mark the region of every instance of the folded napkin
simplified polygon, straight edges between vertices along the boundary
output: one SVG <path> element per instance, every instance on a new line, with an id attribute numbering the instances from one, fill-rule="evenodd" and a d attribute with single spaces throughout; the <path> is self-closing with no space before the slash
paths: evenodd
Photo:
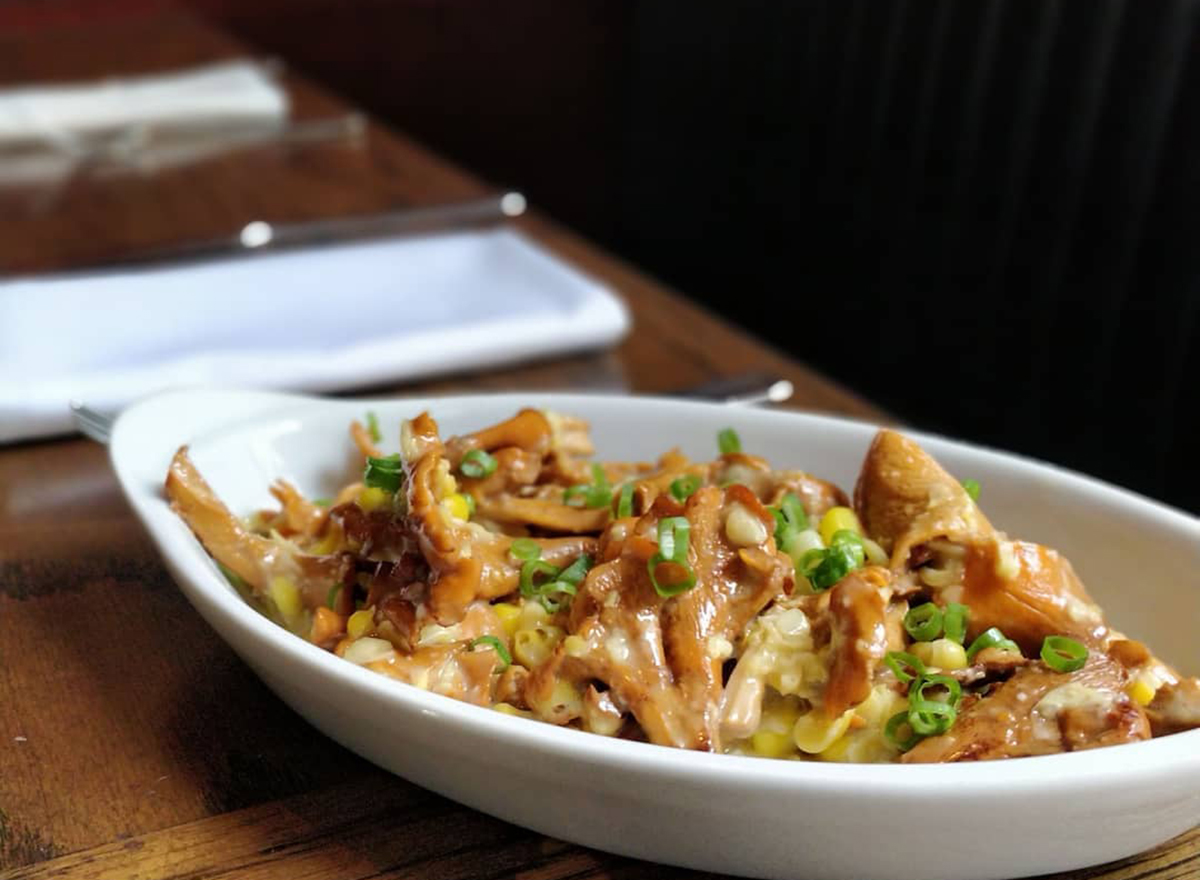
<path id="1" fill-rule="evenodd" d="M 82 155 L 118 137 L 149 131 L 154 133 L 258 125 L 280 125 L 288 117 L 288 96 L 258 62 L 235 60 L 168 74 L 110 79 L 95 82 L 21 87 L 0 90 L 0 152 L 46 148 L 70 154 Z"/>
<path id="2" fill-rule="evenodd" d="M 606 289 L 512 230 L 492 229 L 347 244 L 165 266 L 24 278 L 0 283 L 0 442 L 62 433 L 70 429 L 68 402 L 76 398 L 97 409 L 114 411 L 144 394 L 170 387 L 211 385 L 310 390 L 331 390 L 468 369 L 613 343 L 625 333 L 629 321 L 623 305 Z"/>

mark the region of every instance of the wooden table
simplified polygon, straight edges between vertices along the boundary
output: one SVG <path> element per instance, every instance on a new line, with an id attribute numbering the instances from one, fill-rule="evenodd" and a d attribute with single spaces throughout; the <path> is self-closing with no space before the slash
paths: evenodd
<path id="1" fill-rule="evenodd" d="M 368 877 L 678 877 L 699 875 L 621 859 L 545 838 L 453 804 L 377 769 L 316 732 L 272 695 L 193 612 L 169 578 L 119 493 L 102 448 L 78 439 L 0 447 L 0 877 L 156 878 L 215 877 L 357 878 Z M 365 140 L 292 150 L 254 149 L 157 177 L 75 182 L 48 200 L 0 196 L 0 269 L 66 267 L 129 248 L 222 234 L 251 218 L 304 219 L 473 196 L 488 187 L 395 132 L 371 124 Z M 664 391 L 751 369 L 774 372 L 795 382 L 798 406 L 874 419 L 883 413 L 536 214 L 520 223 L 526 232 L 616 289 L 632 309 L 635 330 L 617 350 L 370 393 L 417 390 L 593 388 Z M 11 82 L 159 69 L 242 53 L 245 48 L 188 18 L 167 18 L 0 42 L 0 80 Z M 1200 867 L 1200 830 L 1150 854 L 1072 877 L 1192 877 Z M 310 83 L 288 76 L 298 115 L 309 117 L 345 112 L 345 105 Z"/>

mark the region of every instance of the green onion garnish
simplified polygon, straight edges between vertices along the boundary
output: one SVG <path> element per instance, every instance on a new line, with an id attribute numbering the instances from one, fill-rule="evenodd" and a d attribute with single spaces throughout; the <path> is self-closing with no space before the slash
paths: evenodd
<path id="1" fill-rule="evenodd" d="M 335 585 L 327 592 L 326 606 L 333 610 L 337 610 L 337 600 L 342 589 L 342 585 Z"/>
<path id="2" fill-rule="evenodd" d="M 994 647 L 1004 651 L 1015 651 L 1019 653 L 1020 650 L 1016 643 L 1004 636 L 1001 630 L 995 627 L 991 627 L 976 637 L 966 651 L 968 661 L 972 661 L 979 652 L 985 648 Z"/>
<path id="3" fill-rule="evenodd" d="M 583 484 L 572 486 L 564 491 L 563 503 L 572 506 L 585 506 L 592 509 L 597 509 L 605 507 L 611 504 L 611 494 L 612 490 L 602 466 L 594 463 L 592 467 L 593 477 L 593 483 L 589 485 Z M 578 498 L 583 504 L 575 503 Z"/>
<path id="4" fill-rule="evenodd" d="M 699 476 L 692 474 L 679 477 L 670 484 L 670 492 L 678 501 L 683 502 L 687 500 L 700 487 L 701 481 Z"/>
<path id="5" fill-rule="evenodd" d="M 524 562 L 521 569 L 520 580 L 520 593 L 527 598 L 531 598 L 537 595 L 537 591 L 540 584 L 557 577 L 559 571 L 558 567 L 547 561 L 539 559 L 532 559 Z M 541 583 L 534 580 L 540 576 L 542 577 Z"/>
<path id="6" fill-rule="evenodd" d="M 808 518 L 801 501 L 796 495 L 789 493 L 780 501 L 778 508 L 774 507 L 768 507 L 776 521 L 775 539 L 777 547 L 782 548 L 790 535 L 801 531 L 808 527 Z"/>
<path id="7" fill-rule="evenodd" d="M 962 481 L 962 486 L 973 501 L 978 502 L 981 490 L 981 487 L 978 481 L 969 478 Z"/>
<path id="8" fill-rule="evenodd" d="M 914 731 L 909 723 L 909 711 L 905 710 L 895 714 L 890 718 L 885 727 L 884 732 L 886 739 L 902 752 L 906 752 L 913 748 L 923 738 Z M 901 739 L 899 735 L 901 729 L 906 726 L 909 728 L 909 736 Z"/>
<path id="9" fill-rule="evenodd" d="M 561 571 L 558 575 L 559 580 L 572 585 L 578 585 L 584 578 L 592 566 L 592 559 L 585 554 L 579 557 L 572 563 Z"/>
<path id="10" fill-rule="evenodd" d="M 248 590 L 249 586 L 245 580 L 230 568 L 217 561 L 217 566 L 221 573 L 232 586 L 239 590 Z"/>
<path id="11" fill-rule="evenodd" d="M 525 538 L 516 538 L 510 545 L 509 552 L 515 558 L 522 561 L 537 560 L 541 555 L 541 547 L 536 540 Z"/>
<path id="12" fill-rule="evenodd" d="M 616 514 L 618 518 L 625 518 L 633 515 L 633 496 L 635 488 L 633 483 L 631 482 L 622 486 L 617 496 L 617 505 Z"/>
<path id="13" fill-rule="evenodd" d="M 722 455 L 740 453 L 742 449 L 740 438 L 736 431 L 731 427 L 720 430 L 717 436 L 719 450 Z"/>
<path id="14" fill-rule="evenodd" d="M 462 492 L 462 496 L 465 500 L 468 511 L 468 519 L 474 518 L 477 507 L 476 501 L 473 495 L 469 492 Z"/>
<path id="15" fill-rule="evenodd" d="M 380 458 L 368 457 L 364 474 L 363 481 L 366 486 L 372 488 L 378 488 L 393 493 L 398 491 L 403 480 L 403 472 L 399 454 Z"/>
<path id="16" fill-rule="evenodd" d="M 648 560 L 647 567 L 653 587 L 660 596 L 667 598 L 683 593 L 695 585 L 696 577 L 687 560 L 690 536 L 690 526 L 686 517 L 676 516 L 663 518 L 658 525 L 659 550 Z M 673 568 L 682 570 L 683 576 L 665 583 L 658 580 L 657 571 L 662 564 L 668 564 Z"/>
<path id="17" fill-rule="evenodd" d="M 378 421 L 377 415 L 372 411 L 367 411 L 366 416 L 366 424 L 368 435 L 373 442 L 378 443 L 382 441 L 382 436 Z"/>
<path id="18" fill-rule="evenodd" d="M 497 470 L 497 463 L 495 458 L 482 449 L 472 449 L 465 453 L 459 465 L 459 470 L 464 476 L 474 479 L 481 479 L 489 476 Z"/>
<path id="19" fill-rule="evenodd" d="M 909 695 L 910 704 L 914 706 L 918 703 L 932 698 L 926 698 L 924 692 L 927 687 L 933 686 L 944 687 L 948 695 L 948 699 L 944 701 L 934 701 L 946 703 L 956 710 L 962 699 L 962 691 L 961 684 L 951 676 L 929 673 L 925 672 L 911 687 Z"/>
<path id="20" fill-rule="evenodd" d="M 327 497 L 313 498 L 312 503 L 316 506 L 324 508 L 329 507 L 332 503 L 332 499 Z"/>
<path id="21" fill-rule="evenodd" d="M 903 624 L 906 630 L 914 640 L 922 642 L 934 641 L 941 633 L 943 628 L 943 615 L 940 609 L 931 601 L 914 607 L 907 612 L 903 620 Z"/>
<path id="22" fill-rule="evenodd" d="M 1058 672 L 1072 672 L 1082 668 L 1086 664 L 1089 654 L 1087 647 L 1075 640 L 1061 635 L 1053 635 L 1045 638 L 1041 650 L 1041 657 L 1044 663 L 1052 669 Z"/>
<path id="23" fill-rule="evenodd" d="M 577 592 L 577 585 L 561 580 L 554 580 L 545 583 L 536 588 L 536 596 L 547 612 L 554 614 L 567 604 L 568 598 L 556 599 L 555 596 L 573 597 Z"/>
<path id="24" fill-rule="evenodd" d="M 969 619 L 969 610 L 966 605 L 959 603 L 948 603 L 943 610 L 943 630 L 946 638 L 961 645 L 964 641 Z"/>
<path id="25" fill-rule="evenodd" d="M 473 640 L 469 645 L 469 650 L 474 651 L 477 646 L 484 645 L 495 651 L 502 664 L 496 672 L 502 672 L 510 666 L 512 661 L 511 655 L 502 641 L 497 637 L 490 635 L 483 635 Z"/>
<path id="26" fill-rule="evenodd" d="M 836 584 L 852 571 L 861 567 L 865 560 L 865 552 L 861 537 L 851 530 L 839 530 L 832 536 L 830 548 L 812 549 L 805 553 L 797 567 L 798 572 L 808 579 L 814 590 L 821 591 L 828 589 Z"/>
<path id="27" fill-rule="evenodd" d="M 908 714 L 908 722 L 914 733 L 923 737 L 944 733 L 952 727 L 956 719 L 956 709 L 949 704 L 930 700 L 912 701 Z"/>
<path id="28" fill-rule="evenodd" d="M 890 651 L 884 656 L 885 663 L 893 672 L 900 683 L 912 682 L 926 674 L 926 668 L 921 660 L 914 655 L 906 652 Z"/>

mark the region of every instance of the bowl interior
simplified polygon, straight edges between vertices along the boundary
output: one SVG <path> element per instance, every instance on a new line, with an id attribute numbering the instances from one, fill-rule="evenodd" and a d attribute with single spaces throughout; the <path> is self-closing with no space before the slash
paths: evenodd
<path id="1" fill-rule="evenodd" d="M 875 426 L 825 417 L 644 398 L 611 398 L 559 395 L 504 395 L 489 397 L 358 402 L 285 399 L 258 412 L 200 432 L 190 442 L 194 460 L 223 501 L 239 514 L 274 505 L 267 489 L 273 479 L 285 476 L 309 496 L 327 496 L 356 475 L 356 453 L 348 435 L 348 423 L 370 409 L 379 416 L 385 451 L 398 449 L 399 422 L 428 406 L 445 435 L 470 431 L 509 416 L 523 406 L 547 407 L 589 418 L 599 459 L 651 460 L 675 445 L 695 459 L 711 459 L 716 453 L 716 432 L 726 426 L 737 428 L 746 451 L 765 456 L 775 467 L 800 468 L 834 482 L 850 493 Z M 909 431 L 956 477 L 977 479 L 982 486 L 981 505 L 991 520 L 1013 537 L 1042 542 L 1066 554 L 1116 629 L 1147 642 L 1159 655 L 1193 675 L 1200 671 L 1200 652 L 1193 632 L 1200 614 L 1200 520 L 1100 482 L 1025 459 Z"/>

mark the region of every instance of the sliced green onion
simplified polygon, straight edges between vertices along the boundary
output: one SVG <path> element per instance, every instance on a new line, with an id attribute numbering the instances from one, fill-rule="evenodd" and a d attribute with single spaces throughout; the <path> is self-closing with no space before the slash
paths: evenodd
<path id="1" fill-rule="evenodd" d="M 474 518 L 477 507 L 476 501 L 473 495 L 468 492 L 462 492 L 462 496 L 465 500 L 468 511 L 468 519 Z"/>
<path id="2" fill-rule="evenodd" d="M 926 675 L 926 668 L 922 661 L 914 655 L 906 652 L 890 651 L 884 656 L 885 664 L 890 668 L 901 683 L 907 683 Z"/>
<path id="3" fill-rule="evenodd" d="M 631 482 L 623 485 L 619 491 L 617 498 L 617 509 L 616 514 L 618 518 L 625 518 L 633 515 L 633 496 L 635 488 L 634 484 Z"/>
<path id="4" fill-rule="evenodd" d="M 919 703 L 931 700 L 944 703 L 956 709 L 962 700 L 962 691 L 961 684 L 951 676 L 936 674 L 925 673 L 911 686 L 909 694 L 910 705 L 915 707 Z M 946 689 L 948 696 L 948 700 L 942 701 L 933 698 L 926 698 L 924 691 L 930 686 L 942 687 Z"/>
<path id="5" fill-rule="evenodd" d="M 540 575 L 543 579 L 543 583 L 547 580 L 551 580 L 558 576 L 559 568 L 546 560 L 532 559 L 524 562 L 521 569 L 520 580 L 520 593 L 527 598 L 531 598 L 537 595 L 537 589 L 541 585 L 534 580 Z"/>
<path id="6" fill-rule="evenodd" d="M 660 596 L 668 598 L 686 591 L 695 585 L 696 577 L 687 560 L 690 536 L 690 524 L 684 516 L 664 517 L 658 525 L 659 550 L 648 560 L 647 567 L 653 587 Z M 665 564 L 682 570 L 684 576 L 667 582 L 660 582 L 657 575 L 659 566 Z"/>
<path id="7" fill-rule="evenodd" d="M 974 502 L 978 502 L 980 495 L 981 487 L 978 481 L 969 478 L 962 480 L 961 485 Z"/>
<path id="8" fill-rule="evenodd" d="M 938 701 L 925 700 L 911 702 L 907 715 L 909 724 L 914 733 L 924 737 L 944 733 L 952 727 L 956 719 L 956 709 L 952 705 Z"/>
<path id="9" fill-rule="evenodd" d="M 699 476 L 692 474 L 679 477 L 670 484 L 670 492 L 678 501 L 683 502 L 687 500 L 701 485 L 701 480 Z"/>
<path id="10" fill-rule="evenodd" d="M 522 561 L 537 560 L 541 555 L 542 550 L 538 542 L 529 538 L 517 538 L 510 543 L 509 553 L 515 558 Z"/>
<path id="11" fill-rule="evenodd" d="M 399 453 L 386 457 L 367 457 L 363 480 L 364 484 L 368 487 L 381 489 L 394 493 L 398 491 L 403 480 L 403 471 Z"/>
<path id="12" fill-rule="evenodd" d="M 910 636 L 916 641 L 925 642 L 933 641 L 941 634 L 943 627 L 943 615 L 940 609 L 931 601 L 914 607 L 907 612 L 903 620 L 903 625 Z"/>
<path id="13" fill-rule="evenodd" d="M 487 452 L 481 449 L 473 449 L 465 453 L 458 468 L 462 474 L 473 479 L 481 479 L 489 476 L 495 472 L 498 466 L 495 458 Z"/>
<path id="14" fill-rule="evenodd" d="M 592 509 L 598 509 L 607 506 L 611 503 L 611 487 L 602 466 L 594 463 L 592 467 L 593 477 L 593 483 L 589 485 L 581 484 L 570 487 L 564 491 L 563 503 L 573 506 L 585 506 Z M 581 499 L 582 505 L 574 503 L 576 499 Z"/>
<path id="15" fill-rule="evenodd" d="M 232 586 L 239 590 L 248 590 L 249 586 L 245 580 L 230 568 L 217 561 L 217 566 L 221 573 Z"/>
<path id="16" fill-rule="evenodd" d="M 1072 672 L 1082 668 L 1086 664 L 1089 654 L 1087 647 L 1075 640 L 1061 635 L 1053 635 L 1045 638 L 1041 650 L 1041 657 L 1047 666 L 1058 672 Z"/>
<path id="17" fill-rule="evenodd" d="M 577 558 L 573 563 L 562 570 L 558 575 L 559 580 L 572 585 L 578 585 L 584 578 L 592 565 L 592 559 L 585 554 Z"/>
<path id="18" fill-rule="evenodd" d="M 769 508 L 776 521 L 775 539 L 778 547 L 783 547 L 790 535 L 803 530 L 808 527 L 808 518 L 801 501 L 796 495 L 789 493 L 781 499 L 779 506 Z"/>
<path id="19" fill-rule="evenodd" d="M 862 567 L 865 561 L 865 548 L 862 536 L 853 530 L 843 529 L 834 532 L 831 538 L 830 547 L 840 549 L 851 554 L 855 562 L 854 568 Z"/>
<path id="20" fill-rule="evenodd" d="M 865 552 L 860 539 L 852 540 L 844 536 L 858 536 L 848 530 L 842 530 L 834 534 L 831 546 L 827 548 L 814 548 L 803 554 L 796 570 L 808 579 L 814 590 L 821 591 L 828 589 L 836 584 L 852 571 L 861 567 L 865 559 Z"/>
<path id="21" fill-rule="evenodd" d="M 717 436 L 719 450 L 722 455 L 729 454 L 740 453 L 742 449 L 740 438 L 736 431 L 730 427 L 720 430 Z"/>
<path id="22" fill-rule="evenodd" d="M 959 644 L 963 644 L 969 620 L 969 610 L 966 605 L 959 603 L 948 603 L 943 610 L 943 630 L 946 638 Z"/>
<path id="23" fill-rule="evenodd" d="M 469 650 L 474 651 L 477 646 L 484 645 L 495 651 L 502 664 L 496 672 L 502 672 L 510 666 L 512 661 L 512 657 L 507 648 L 501 640 L 495 636 L 489 635 L 483 635 L 473 640 L 469 645 Z"/>
<path id="24" fill-rule="evenodd" d="M 312 498 L 312 503 L 316 506 L 324 508 L 329 507 L 332 503 L 332 499 L 327 497 Z"/>
<path id="25" fill-rule="evenodd" d="M 568 604 L 568 599 L 555 599 L 556 596 L 573 597 L 577 592 L 577 585 L 561 580 L 555 580 L 544 583 L 536 588 L 536 593 L 538 600 L 549 613 L 555 613 Z"/>
<path id="26" fill-rule="evenodd" d="M 368 435 L 373 442 L 378 443 L 382 440 L 382 434 L 379 425 L 376 413 L 372 411 L 367 411 L 366 416 L 366 424 Z"/>
<path id="27" fill-rule="evenodd" d="M 914 731 L 909 723 L 909 711 L 905 710 L 893 715 L 886 724 L 884 731 L 885 736 L 888 741 L 902 752 L 906 752 L 910 750 L 923 738 Z M 907 725 L 910 735 L 902 740 L 899 736 L 900 729 Z"/>
<path id="28" fill-rule="evenodd" d="M 985 648 L 994 647 L 1004 651 L 1015 651 L 1019 653 L 1019 648 L 1016 643 L 1009 639 L 997 627 L 991 627 L 975 638 L 967 649 L 967 661 L 972 661 L 977 654 Z"/>
<path id="29" fill-rule="evenodd" d="M 337 601 L 340 593 L 343 588 L 342 585 L 335 585 L 327 592 L 326 606 L 335 611 L 337 607 Z"/>

